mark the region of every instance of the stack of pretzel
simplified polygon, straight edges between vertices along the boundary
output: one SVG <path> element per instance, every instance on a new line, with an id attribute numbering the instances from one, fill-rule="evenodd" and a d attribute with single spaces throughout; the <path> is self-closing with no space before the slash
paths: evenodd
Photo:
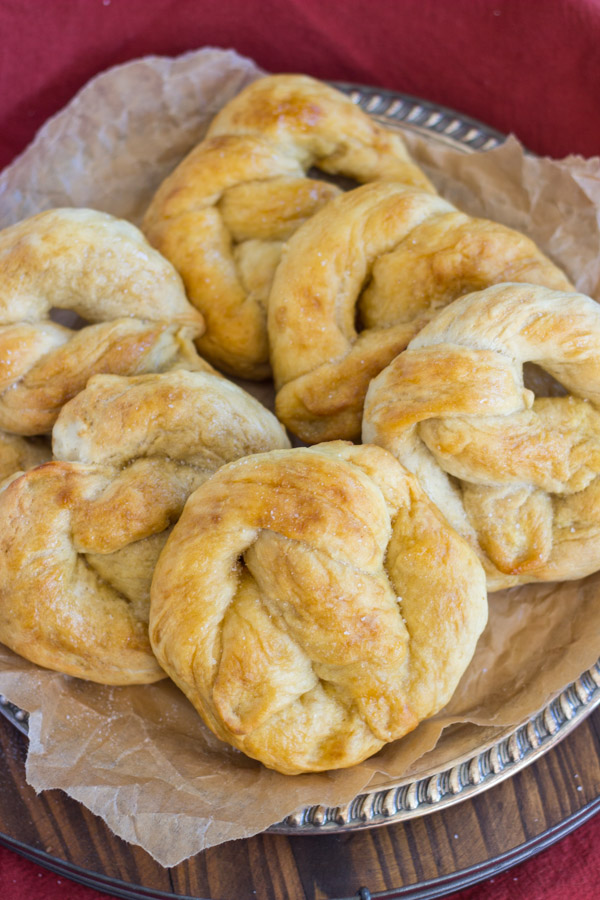
<path id="1" fill-rule="evenodd" d="M 600 311 L 529 238 L 495 222 L 470 217 L 438 195 L 397 134 L 378 124 L 343 94 L 306 76 L 265 76 L 247 87 L 216 115 L 204 139 L 159 186 L 140 229 L 88 208 L 49 210 L 0 232 L 0 641 L 38 665 L 105 684 L 147 683 L 170 676 L 218 737 L 286 775 L 354 765 L 410 731 L 449 702 L 486 624 L 488 591 L 530 582 L 580 578 L 600 568 Z M 274 414 L 252 396 L 247 380 L 274 382 Z M 55 310 L 67 310 L 69 326 L 58 323 Z"/>

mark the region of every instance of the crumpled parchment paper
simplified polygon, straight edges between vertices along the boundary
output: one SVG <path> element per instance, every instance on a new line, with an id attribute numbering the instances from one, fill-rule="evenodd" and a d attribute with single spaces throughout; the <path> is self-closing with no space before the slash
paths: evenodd
<path id="1" fill-rule="evenodd" d="M 258 833 L 299 808 L 314 804 L 342 806 L 365 788 L 409 775 L 415 777 L 448 765 L 531 716 L 597 660 L 600 654 L 600 574 L 578 582 L 527 586 L 490 595 L 490 619 L 472 662 L 448 707 L 404 739 L 389 745 L 373 758 L 351 769 L 315 775 L 285 776 L 272 772 L 216 740 L 172 682 L 128 688 L 102 687 L 38 668 L 0 646 L 0 692 L 30 713 L 27 778 L 36 790 L 60 788 L 98 815 L 123 839 L 141 845 L 162 865 L 171 866 L 211 845 Z M 45 125 L 31 146 L 0 175 L 0 228 L 47 208 L 65 205 L 94 207 L 138 222 L 158 183 L 202 137 L 213 114 L 244 85 L 263 73 L 252 63 L 231 51 L 207 48 L 173 59 L 150 57 L 112 69 L 91 81 L 64 110 Z M 526 232 L 567 272 L 580 290 L 600 300 L 600 160 L 571 157 L 560 162 L 528 156 L 513 137 L 498 149 L 470 155 L 408 132 L 407 142 L 442 194 L 469 213 L 493 218 Z"/>

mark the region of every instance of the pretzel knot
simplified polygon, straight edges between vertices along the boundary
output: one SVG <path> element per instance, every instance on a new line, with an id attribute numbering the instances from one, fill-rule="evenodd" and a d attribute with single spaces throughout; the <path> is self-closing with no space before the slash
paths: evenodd
<path id="1" fill-rule="evenodd" d="M 98 375 L 62 411 L 52 433 L 55 459 L 16 477 L 0 495 L 0 515 L 5 526 L 0 537 L 0 640 L 21 655 L 43 666 L 100 683 L 121 684 L 151 682 L 165 676 L 151 652 L 147 631 L 150 583 L 155 562 L 166 538 L 167 530 L 180 514 L 188 495 L 220 465 L 249 453 L 290 446 L 285 433 L 273 415 L 242 390 L 216 374 L 182 371 L 129 377 Z"/>
<path id="2" fill-rule="evenodd" d="M 292 236 L 275 277 L 269 304 L 269 335 L 274 376 L 277 390 L 276 413 L 289 429 L 308 443 L 336 438 L 357 439 L 360 435 L 363 401 L 370 382 L 409 342 L 435 312 L 464 293 L 504 281 L 531 282 L 562 290 L 573 289 L 565 274 L 547 259 L 530 239 L 502 225 L 463 214 L 442 198 L 397 184 L 385 183 L 362 186 L 332 201 Z"/>
<path id="3" fill-rule="evenodd" d="M 487 615 L 484 571 L 466 543 L 448 526 L 408 472 L 381 448 L 335 443 L 261 454 L 226 465 L 192 495 L 158 562 L 151 590 L 150 638 L 158 659 L 218 736 L 269 767 L 288 774 L 350 766 L 413 729 L 422 718 L 432 715 L 447 702 L 472 655 Z"/>
<path id="4" fill-rule="evenodd" d="M 451 524 L 471 542 L 485 564 L 490 590 L 528 582 L 580 578 L 600 568 L 600 306 L 587 296 L 528 285 L 504 284 L 465 296 L 442 311 L 371 384 L 365 406 L 363 439 L 386 447 L 413 472 Z M 523 363 L 536 363 L 556 381 L 546 392 L 557 396 L 537 396 L 523 385 Z"/>
<path id="5" fill-rule="evenodd" d="M 19 434 L 28 435 L 49 432 L 62 405 L 84 387 L 89 376 L 102 371 L 128 374 L 169 369 L 176 365 L 206 366 L 199 361 L 191 340 L 204 328 L 201 315 L 188 303 L 180 277 L 169 262 L 160 256 L 133 225 L 103 213 L 85 209 L 58 209 L 45 212 L 0 231 L 0 428 Z M 69 310 L 89 322 L 100 323 L 75 331 L 49 320 L 52 309 Z"/>
<path id="6" fill-rule="evenodd" d="M 284 244 L 297 227 L 340 191 L 332 184 L 306 176 L 313 166 L 331 175 L 346 176 L 361 183 L 389 178 L 434 191 L 423 172 L 411 161 L 400 136 L 379 125 L 342 93 L 311 78 L 295 74 L 265 77 L 248 86 L 216 115 L 205 138 L 161 185 L 146 214 L 143 227 L 151 242 L 173 263 L 183 277 L 189 297 L 206 318 L 207 330 L 197 343 L 201 352 L 219 368 L 238 376 L 261 379 L 270 373 L 266 327 L 266 312 L 271 282 Z"/>

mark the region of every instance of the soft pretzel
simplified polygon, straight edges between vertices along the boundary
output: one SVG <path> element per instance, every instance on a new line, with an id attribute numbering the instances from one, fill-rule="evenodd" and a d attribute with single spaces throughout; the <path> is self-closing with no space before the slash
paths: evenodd
<path id="1" fill-rule="evenodd" d="M 381 448 L 336 443 L 260 454 L 224 466 L 192 495 L 157 564 L 151 590 L 150 638 L 159 662 L 182 689 L 217 736 L 268 766 L 286 774 L 345 767 L 355 764 L 406 733 L 446 704 L 470 659 L 488 614 L 483 570 L 471 549 L 445 522 L 411 475 Z"/>
<path id="2" fill-rule="evenodd" d="M 523 284 L 504 284 L 462 297 L 440 313 L 370 385 L 365 405 L 363 439 L 384 446 L 416 474 L 424 488 L 450 522 L 475 547 L 487 571 L 489 588 L 494 589 L 529 582 L 580 578 L 600 569 L 600 307 L 590 297 Z M 536 396 L 523 383 L 523 363 L 537 363 L 566 390 L 553 389 L 554 396 Z"/>
<path id="3" fill-rule="evenodd" d="M 463 214 L 442 198 L 395 183 L 366 185 L 333 200 L 292 236 L 275 277 L 269 303 L 269 336 L 274 377 L 277 386 L 276 413 L 289 429 L 308 443 L 337 438 L 357 439 L 360 433 L 363 401 L 370 380 L 398 354 L 434 312 L 465 292 L 502 281 L 527 281 L 562 290 L 573 289 L 567 278 L 528 238 L 502 225 Z"/>
<path id="4" fill-rule="evenodd" d="M 92 374 L 103 371 L 127 374 L 165 369 L 197 359 L 191 341 L 203 329 L 202 315 L 187 302 L 182 281 L 171 264 L 149 245 L 140 231 L 128 222 L 89 209 L 56 209 L 41 213 L 0 232 L 0 428 L 23 435 L 49 432 L 61 406 L 83 386 Z M 95 325 L 75 331 L 49 320 L 51 309 L 67 309 Z"/>
<path id="5" fill-rule="evenodd" d="M 176 520 L 190 492 L 219 466 L 244 454 L 290 445 L 276 418 L 243 390 L 211 372 L 176 372 L 128 377 L 97 375 L 61 412 L 53 431 L 54 461 L 38 466 L 12 481 L 0 495 L 0 641 L 33 662 L 75 676 L 107 684 L 144 683 L 165 677 L 152 654 L 147 635 L 149 589 L 153 568 L 171 524 Z"/>
<path id="6" fill-rule="evenodd" d="M 208 330 L 198 341 L 199 350 L 219 368 L 238 376 L 261 379 L 270 373 L 266 327 L 266 310 L 272 278 L 281 254 L 281 247 L 299 225 L 340 191 L 332 184 L 306 176 L 313 165 L 332 175 L 347 176 L 359 182 L 389 179 L 417 185 L 426 190 L 434 190 L 421 170 L 411 161 L 400 136 L 376 123 L 344 94 L 310 77 L 298 75 L 275 75 L 254 81 L 224 107 L 212 122 L 206 137 L 159 187 L 142 226 L 150 241 L 174 264 L 182 276 L 191 301 L 202 311 Z"/>
<path id="7" fill-rule="evenodd" d="M 84 388 L 89 377 L 99 373 L 129 375 L 167 371 L 180 368 L 214 371 L 196 353 L 191 329 L 160 322 L 151 322 L 134 319 L 118 319 L 114 321 L 92 325 L 73 331 L 51 322 L 14 325 L 0 331 L 0 427 L 17 434 L 34 435 L 50 432 L 62 406 Z"/>

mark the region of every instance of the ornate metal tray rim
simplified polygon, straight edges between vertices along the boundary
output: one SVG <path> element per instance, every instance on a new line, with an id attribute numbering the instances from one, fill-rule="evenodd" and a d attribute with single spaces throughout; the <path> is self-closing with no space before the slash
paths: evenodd
<path id="1" fill-rule="evenodd" d="M 506 136 L 499 131 L 466 115 L 432 102 L 401 93 L 367 86 L 333 82 L 336 87 L 349 95 L 353 102 L 387 126 L 414 133 L 464 152 L 485 151 L 499 146 L 506 140 Z"/>
<path id="2" fill-rule="evenodd" d="M 557 744 L 600 705 L 600 660 L 564 689 L 537 713 L 501 738 L 481 747 L 476 754 L 467 754 L 446 768 L 414 778 L 400 778 L 361 793 L 346 805 L 338 807 L 315 805 L 304 808 L 269 828 L 269 832 L 286 834 L 309 833 L 313 834 L 370 828 L 420 816 L 451 806 L 492 787 L 526 767 Z M 28 735 L 28 714 L 0 694 L 0 713 L 24 735 Z"/>
<path id="3" fill-rule="evenodd" d="M 294 813 L 267 830 L 272 833 L 297 834 L 316 834 L 371 828 L 424 815 L 458 803 L 495 785 L 526 767 L 553 747 L 600 704 L 600 661 L 565 688 L 536 714 L 498 739 L 478 748 L 477 753 L 464 755 L 447 767 L 421 776 L 396 779 L 361 793 L 348 804 L 341 807 L 311 806 Z M 335 82 L 335 86 L 347 93 L 354 102 L 388 127 L 411 132 L 466 153 L 489 150 L 501 145 L 506 138 L 500 132 L 467 116 L 434 103 L 392 91 L 365 86 Z M 28 714 L 0 694 L 0 713 L 24 734 L 28 735 Z"/>
<path id="4" fill-rule="evenodd" d="M 556 745 L 600 704 L 600 661 L 561 692 L 535 715 L 507 733 L 504 737 L 481 748 L 473 755 L 467 754 L 448 767 L 415 779 L 402 778 L 361 793 L 348 804 L 342 807 L 311 806 L 289 816 L 283 822 L 271 827 L 268 831 L 282 833 L 318 833 L 369 828 L 418 817 L 451 806 L 492 787 L 529 765 Z"/>

